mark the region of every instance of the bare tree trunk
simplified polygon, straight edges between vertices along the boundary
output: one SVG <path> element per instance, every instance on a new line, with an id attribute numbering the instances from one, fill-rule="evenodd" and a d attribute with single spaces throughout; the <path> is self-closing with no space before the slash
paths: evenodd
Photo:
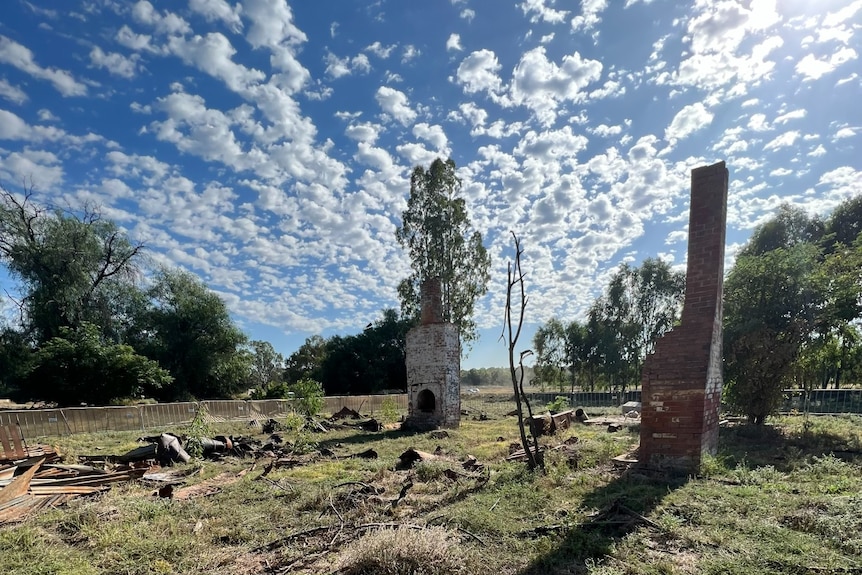
<path id="1" fill-rule="evenodd" d="M 521 442 L 527 457 L 529 469 L 544 468 L 537 437 L 533 436 L 533 443 L 532 448 L 527 438 L 523 410 L 526 405 L 528 416 L 532 421 L 532 410 L 528 399 L 524 391 L 524 369 L 523 362 L 524 358 L 532 354 L 531 349 L 520 352 L 517 370 L 514 362 L 515 349 L 522 327 L 527 300 L 524 285 L 524 277 L 521 269 L 520 258 L 522 252 L 518 238 L 513 232 L 516 253 L 514 265 L 510 263 L 508 267 L 508 279 L 505 312 L 504 333 L 500 335 L 507 338 L 509 364 L 518 421 Z M 512 291 L 517 286 L 520 291 L 519 315 L 517 322 L 517 327 L 513 329 L 512 306 Z"/>

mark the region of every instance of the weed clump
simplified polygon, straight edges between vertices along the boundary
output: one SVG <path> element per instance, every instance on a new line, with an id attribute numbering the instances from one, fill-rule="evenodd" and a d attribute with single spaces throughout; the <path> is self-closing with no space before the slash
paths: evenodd
<path id="1" fill-rule="evenodd" d="M 365 535 L 344 549 L 339 556 L 335 571 L 347 575 L 443 575 L 472 573 L 476 571 L 470 568 L 473 562 L 458 541 L 448 530 L 442 527 L 431 527 L 419 530 L 406 527 L 378 530 Z"/>

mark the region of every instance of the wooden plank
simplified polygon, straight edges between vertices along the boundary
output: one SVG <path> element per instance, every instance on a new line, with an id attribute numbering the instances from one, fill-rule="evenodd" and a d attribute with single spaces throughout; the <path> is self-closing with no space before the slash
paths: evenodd
<path id="1" fill-rule="evenodd" d="M 23 474 L 17 477 L 8 485 L 0 491 L 0 504 L 4 503 L 27 493 L 30 487 L 30 483 L 33 477 L 41 465 L 40 461 Z"/>
<path id="2" fill-rule="evenodd" d="M 27 452 L 25 448 L 22 444 L 20 431 L 17 427 L 13 428 L 9 425 L 8 429 L 13 443 L 13 447 L 15 451 L 15 458 L 18 459 L 26 458 L 28 456 Z"/>
<path id="3" fill-rule="evenodd" d="M 3 425 L 0 428 L 0 444 L 2 444 L 3 451 L 0 458 L 5 459 L 16 459 L 13 455 L 11 445 L 7 433 L 9 426 Z"/>

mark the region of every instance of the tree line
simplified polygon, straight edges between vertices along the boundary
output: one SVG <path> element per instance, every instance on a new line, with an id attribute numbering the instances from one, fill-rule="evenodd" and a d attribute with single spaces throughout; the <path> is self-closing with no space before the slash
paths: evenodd
<path id="1" fill-rule="evenodd" d="M 351 336 L 311 337 L 286 359 L 265 341 L 250 341 L 231 318 L 225 302 L 193 274 L 174 268 L 149 269 L 145 246 L 133 241 L 94 205 L 76 211 L 40 205 L 29 188 L 18 195 L 0 186 L 0 262 L 16 286 L 2 286 L 13 305 L 12 317 L 0 317 L 0 394 L 19 400 L 40 400 L 64 405 L 113 403 L 145 397 L 163 401 L 232 397 L 251 389 L 255 398 L 319 394 L 361 394 L 406 389 L 405 334 L 419 320 L 419 285 L 432 276 L 441 281 L 443 318 L 456 324 L 467 345 L 477 337 L 472 319 L 474 301 L 486 292 L 490 261 L 479 232 L 472 231 L 453 160 L 435 160 L 427 169 L 418 165 L 411 174 L 408 204 L 394 238 L 409 254 L 413 271 L 398 287 L 402 310 L 386 309 L 360 333 Z"/>
<path id="2" fill-rule="evenodd" d="M 749 241 L 741 248 L 724 282 L 724 401 L 754 423 L 761 423 L 781 402 L 783 389 L 793 387 L 805 389 L 836 387 L 862 382 L 862 225 L 862 196 L 843 201 L 825 220 L 790 205 L 782 205 L 772 217 L 756 227 Z M 534 384 L 552 389 L 621 390 L 638 383 L 644 358 L 652 351 L 655 340 L 679 320 L 684 295 L 685 277 L 660 260 L 647 259 L 638 267 L 621 264 L 602 293 L 589 308 L 585 320 L 565 323 L 555 317 L 539 327 L 534 337 L 535 366 Z"/>
<path id="3" fill-rule="evenodd" d="M 638 384 L 642 365 L 646 355 L 652 351 L 656 339 L 674 325 L 681 311 L 685 285 L 684 273 L 673 270 L 668 263 L 660 259 L 648 258 L 639 266 L 633 267 L 626 263 L 619 265 L 602 294 L 594 300 L 587 312 L 585 321 L 574 320 L 566 323 L 554 317 L 536 330 L 533 340 L 533 351 L 535 356 L 533 385 L 562 392 L 576 388 L 587 391 L 609 390 L 622 392 Z"/>
<path id="4" fill-rule="evenodd" d="M 40 400 L 67 405 L 83 403 L 104 404 L 145 396 L 165 401 L 230 396 L 249 383 L 252 376 L 255 344 L 235 325 L 223 300 L 189 272 L 166 268 L 148 270 L 144 245 L 133 241 L 93 205 L 78 212 L 44 206 L 34 201 L 32 189 L 18 195 L 0 187 L 0 260 L 18 289 L 4 289 L 13 306 L 12 315 L 0 323 L 0 392 L 20 400 Z"/>

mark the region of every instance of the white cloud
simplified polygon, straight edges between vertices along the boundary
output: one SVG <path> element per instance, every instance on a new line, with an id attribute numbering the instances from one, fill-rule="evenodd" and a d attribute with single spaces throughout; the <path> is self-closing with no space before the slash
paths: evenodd
<path id="1" fill-rule="evenodd" d="M 786 147 L 793 146 L 800 135 L 799 131 L 794 130 L 786 132 L 778 136 L 766 144 L 763 149 L 764 151 L 771 150 L 777 150 Z"/>
<path id="2" fill-rule="evenodd" d="M 775 118 L 774 123 L 780 125 L 785 123 L 791 120 L 804 118 L 807 114 L 807 111 L 804 109 L 797 109 L 790 112 L 784 113 Z"/>
<path id="3" fill-rule="evenodd" d="M 558 104 L 565 101 L 577 103 L 586 100 L 586 94 L 582 89 L 600 78 L 603 65 L 599 61 L 582 58 L 578 52 L 563 57 L 560 66 L 548 60 L 544 47 L 540 46 L 523 54 L 513 73 L 511 92 L 513 104 L 522 105 L 534 111 L 540 122 L 547 126 L 556 120 Z"/>
<path id="4" fill-rule="evenodd" d="M 425 140 L 432 144 L 436 149 L 442 153 L 448 153 L 448 139 L 445 134 L 442 127 L 438 125 L 430 125 L 424 122 L 414 125 L 412 132 L 415 137 Z"/>
<path id="5" fill-rule="evenodd" d="M 447 40 L 446 45 L 446 50 L 449 51 L 453 50 L 458 51 L 464 50 L 461 45 L 460 34 L 452 33 Z"/>
<path id="6" fill-rule="evenodd" d="M 29 139 L 31 130 L 27 123 L 15 114 L 4 110 L 0 109 L 0 140 L 22 140 Z"/>
<path id="7" fill-rule="evenodd" d="M 191 38 L 176 36 L 170 38 L 168 44 L 172 53 L 178 56 L 185 62 L 212 76 L 221 80 L 233 91 L 239 92 L 258 82 L 262 81 L 266 76 L 263 72 L 255 69 L 250 69 L 233 61 L 232 57 L 236 54 L 236 50 L 228 39 L 222 33 L 209 33 L 205 36 L 196 35 Z"/>
<path id="8" fill-rule="evenodd" d="M 4 156 L 5 151 L 0 148 L 0 181 L 24 182 L 32 180 L 40 190 L 50 190 L 64 182 L 64 170 L 60 159 L 54 154 L 48 151 L 32 150 L 27 149 L 9 153 Z"/>
<path id="9" fill-rule="evenodd" d="M 457 80 L 466 93 L 486 92 L 495 93 L 501 89 L 502 82 L 498 75 L 501 66 L 494 52 L 485 48 L 471 53 L 462 61 L 457 70 Z"/>
<path id="10" fill-rule="evenodd" d="M 699 102 L 685 107 L 676 114 L 670 124 L 665 131 L 665 139 L 669 141 L 673 141 L 685 138 L 692 133 L 706 127 L 712 122 L 714 115 L 706 109 L 702 103 Z"/>
<path id="11" fill-rule="evenodd" d="M 619 125 L 609 126 L 605 124 L 601 124 L 590 130 L 592 133 L 600 137 L 607 138 L 607 137 L 619 135 L 622 131 L 623 127 Z"/>
<path id="12" fill-rule="evenodd" d="M 155 9 L 151 3 L 146 0 L 140 0 L 132 7 L 132 16 L 137 22 L 151 26 L 160 34 L 185 34 L 191 31 L 189 24 L 182 18 L 171 12 L 167 11 L 161 14 Z"/>
<path id="13" fill-rule="evenodd" d="M 127 58 L 121 54 L 113 52 L 105 53 L 99 46 L 94 46 L 90 53 L 91 65 L 98 68 L 106 68 L 111 74 L 127 78 L 133 78 L 137 72 L 137 63 L 140 58 L 136 53 Z"/>
<path id="14" fill-rule="evenodd" d="M 59 118 L 55 115 L 48 109 L 39 109 L 38 114 L 39 120 L 45 122 L 55 121 L 59 121 Z"/>
<path id="15" fill-rule="evenodd" d="M 822 144 L 818 144 L 818 146 L 813 150 L 807 154 L 808 156 L 813 157 L 819 157 L 824 156 L 827 152 L 825 148 Z"/>
<path id="16" fill-rule="evenodd" d="M 365 48 L 365 51 L 371 52 L 377 56 L 382 59 L 388 59 L 393 50 L 398 46 L 395 44 L 385 46 L 378 41 L 376 41 Z"/>
<path id="17" fill-rule="evenodd" d="M 536 23 L 541 21 L 552 24 L 563 23 L 569 11 L 561 10 L 557 10 L 551 7 L 555 4 L 555 0 L 525 0 L 519 6 L 522 10 L 524 14 L 530 16 L 530 22 Z"/>
<path id="18" fill-rule="evenodd" d="M 858 11 L 862 10 L 862 1 L 857 0 L 841 8 L 835 12 L 831 12 L 823 19 L 822 26 L 829 28 L 843 23 L 851 19 Z"/>
<path id="19" fill-rule="evenodd" d="M 27 94 L 22 90 L 16 86 L 11 85 L 10 83 L 3 78 L 0 78 L 0 96 L 16 104 L 22 104 L 28 100 Z"/>
<path id="20" fill-rule="evenodd" d="M 381 86 L 377 91 L 375 98 L 378 104 L 386 114 L 402 124 L 406 126 L 412 123 L 418 114 L 410 108 L 408 98 L 404 93 L 387 86 Z"/>
<path id="21" fill-rule="evenodd" d="M 360 124 L 352 124 L 345 129 L 345 135 L 354 140 L 365 143 L 372 144 L 377 140 L 381 130 L 381 126 L 369 123 L 362 123 Z"/>
<path id="22" fill-rule="evenodd" d="M 135 33 L 128 25 L 123 25 L 117 33 L 115 39 L 123 46 L 136 51 L 144 50 L 152 52 L 159 51 L 151 45 L 152 36 L 148 35 Z"/>
<path id="23" fill-rule="evenodd" d="M 747 127 L 751 130 L 758 132 L 763 131 L 773 130 L 766 119 L 766 115 L 761 113 L 757 113 L 750 116 Z"/>
<path id="24" fill-rule="evenodd" d="M 572 30 L 589 30 L 593 28 L 601 22 L 601 13 L 607 8 L 608 0 L 582 0 L 582 14 L 574 17 L 571 22 Z"/>
<path id="25" fill-rule="evenodd" d="M 421 55 L 421 51 L 412 44 L 409 44 L 404 47 L 401 60 L 402 64 L 407 63 Z"/>
<path id="26" fill-rule="evenodd" d="M 75 80 L 70 72 L 54 68 L 43 68 L 34 61 L 32 52 L 24 46 L 0 34 L 0 62 L 8 64 L 26 73 L 35 78 L 48 81 L 65 97 L 76 96 L 83 96 L 87 94 L 87 86 Z"/>
<path id="27" fill-rule="evenodd" d="M 840 129 L 835 133 L 834 138 L 835 140 L 852 137 L 856 135 L 855 129 L 850 127 L 845 127 Z"/>
<path id="28" fill-rule="evenodd" d="M 192 11 L 202 15 L 208 22 L 217 21 L 221 21 L 227 25 L 232 32 L 238 32 L 242 30 L 242 23 L 240 15 L 242 9 L 240 3 L 232 7 L 224 0 L 189 0 L 189 7 Z"/>
<path id="29" fill-rule="evenodd" d="M 775 67 L 775 62 L 768 59 L 769 55 L 784 44 L 783 38 L 767 34 L 781 19 L 776 8 L 776 0 L 759 0 L 748 3 L 741 3 L 734 0 L 701 0 L 695 4 L 695 12 L 686 24 L 687 35 L 682 39 L 691 46 L 672 78 L 675 84 L 686 86 L 690 85 L 711 91 L 731 85 L 735 80 L 737 93 L 741 95 L 746 94 L 747 86 L 767 80 Z M 765 38 L 756 44 L 758 38 Z"/>
<path id="30" fill-rule="evenodd" d="M 808 54 L 796 64 L 795 70 L 799 73 L 803 75 L 806 81 L 816 80 L 829 73 L 848 61 L 856 59 L 858 55 L 854 49 L 847 47 L 840 49 L 825 60 L 820 60 L 811 54 Z"/>
<path id="31" fill-rule="evenodd" d="M 300 45 L 307 41 L 307 35 L 293 24 L 293 14 L 287 3 L 282 0 L 246 0 L 243 4 L 243 13 L 251 22 L 245 38 L 253 48 L 267 47 L 271 52 L 270 65 L 281 72 L 272 76 L 269 84 L 272 88 L 262 88 L 258 92 L 276 89 L 293 93 L 301 91 L 310 78 L 310 74 L 296 58 L 296 51 Z M 266 99 L 270 102 L 281 97 L 266 94 Z M 326 89 L 316 95 L 321 99 L 327 98 Z"/>
<path id="32" fill-rule="evenodd" d="M 460 17 L 461 18 L 466 20 L 471 21 L 475 18 L 476 14 L 477 13 L 473 10 L 468 8 L 461 11 L 459 15 Z"/>
<path id="33" fill-rule="evenodd" d="M 350 75 L 357 71 L 366 73 L 370 71 L 371 67 L 368 57 L 364 54 L 359 54 L 353 57 L 347 57 L 340 59 L 329 51 L 325 57 L 326 67 L 325 72 L 331 77 L 335 79 Z"/>

